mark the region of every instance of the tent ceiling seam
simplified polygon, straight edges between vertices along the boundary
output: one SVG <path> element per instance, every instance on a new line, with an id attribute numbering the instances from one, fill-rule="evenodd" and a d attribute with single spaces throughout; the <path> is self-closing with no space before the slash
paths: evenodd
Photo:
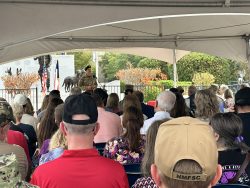
<path id="1" fill-rule="evenodd" d="M 219 2 L 202 1 L 190 2 L 184 1 L 174 2 L 176 1 L 152 0 L 122 0 L 124 1 L 118 0 L 95 0 L 97 1 L 91 0 L 84 0 L 86 1 L 78 0 L 35 0 L 37 1 L 31 0 L 1 0 L 0 3 L 19 4 L 46 4 L 67 5 L 88 5 L 93 6 L 91 5 L 100 6 L 122 6 L 120 5 L 127 6 L 140 6 L 149 7 L 147 6 L 154 7 L 163 7 L 161 6 L 168 7 L 230 7 L 241 7 L 250 6 L 250 1 L 235 1 L 231 2 L 227 0 L 226 1 L 220 0 L 217 1 Z"/>
<path id="2" fill-rule="evenodd" d="M 141 42 L 145 41 L 160 42 L 174 42 L 179 41 L 177 42 L 186 41 L 193 41 L 212 40 L 227 40 L 235 38 L 236 39 L 240 39 L 238 38 L 245 40 L 246 35 L 239 35 L 237 36 L 213 36 L 193 37 L 184 37 L 176 36 L 175 38 L 155 37 L 127 37 L 129 36 L 116 38 L 107 37 L 105 38 L 104 36 L 99 38 L 98 40 L 98 37 L 93 38 L 87 37 L 86 38 L 82 37 L 50 37 L 42 39 L 40 41 L 44 40 L 45 41 L 59 41 L 86 42 Z"/>

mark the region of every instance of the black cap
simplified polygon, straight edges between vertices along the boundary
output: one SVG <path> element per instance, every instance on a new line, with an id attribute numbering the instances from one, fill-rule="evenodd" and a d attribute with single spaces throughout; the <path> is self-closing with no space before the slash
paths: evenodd
<path id="1" fill-rule="evenodd" d="M 87 69 L 91 68 L 91 66 L 89 65 L 87 66 L 86 66 L 84 70 L 87 71 Z"/>
<path id="2" fill-rule="evenodd" d="M 81 95 L 75 95 L 69 96 L 66 100 L 64 104 L 63 121 L 67 123 L 79 125 L 86 125 L 94 123 L 96 123 L 98 118 L 98 113 L 96 104 L 93 98 L 89 95 L 83 94 L 79 94 Z M 89 116 L 89 119 L 85 120 L 75 120 L 71 117 L 75 115 L 85 115 Z"/>
<path id="3" fill-rule="evenodd" d="M 239 106 L 246 106 L 250 105 L 250 88 L 248 87 L 247 87 L 240 89 L 235 95 L 235 104 Z"/>

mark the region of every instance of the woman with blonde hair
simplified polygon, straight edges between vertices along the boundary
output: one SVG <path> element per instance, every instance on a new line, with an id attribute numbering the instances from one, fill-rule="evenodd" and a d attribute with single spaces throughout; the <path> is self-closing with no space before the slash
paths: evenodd
<path id="1" fill-rule="evenodd" d="M 49 152 L 45 154 L 42 155 L 39 161 L 39 165 L 40 165 L 55 159 L 61 156 L 64 150 L 67 149 L 67 143 L 66 139 L 64 135 L 59 128 L 52 137 L 49 144 Z"/>
<path id="2" fill-rule="evenodd" d="M 209 121 L 210 118 L 217 113 L 219 113 L 219 103 L 216 95 L 209 90 L 210 89 L 207 89 L 203 90 L 198 90 L 195 96 L 195 102 L 196 108 L 195 117 L 205 121 Z"/>

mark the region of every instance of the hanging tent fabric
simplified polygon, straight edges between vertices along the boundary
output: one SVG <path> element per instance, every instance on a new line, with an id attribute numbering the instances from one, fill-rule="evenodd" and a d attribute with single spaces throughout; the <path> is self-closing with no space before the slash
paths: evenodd
<path id="1" fill-rule="evenodd" d="M 27 0 L 0 0 L 0 21 L 1 25 L 0 34 L 0 63 L 4 63 L 10 61 L 26 57 L 53 52 L 75 49 L 90 48 L 148 47 L 177 49 L 191 51 L 196 51 L 229 58 L 234 60 L 247 61 L 249 57 L 250 7 L 250 1 L 244 0 L 239 1 L 233 0 L 208 0 L 204 1 L 198 0 L 156 0 L 152 1 L 148 0 L 133 0 L 127 1 L 97 0 L 99 1 L 89 0 L 53 0 L 49 1 L 39 0 L 35 1 Z"/>
<path id="2" fill-rule="evenodd" d="M 189 53 L 191 52 L 187 51 L 181 50 L 176 50 L 176 59 L 172 58 L 174 57 L 174 51 L 173 49 L 157 48 L 136 48 L 130 47 L 132 48 L 112 48 L 94 49 L 89 49 L 93 51 L 109 52 L 116 53 L 120 53 L 127 54 L 136 55 L 149 58 L 152 59 L 154 59 L 166 62 L 172 64 L 176 61 L 177 61 Z"/>
<path id="3" fill-rule="evenodd" d="M 176 62 L 184 56 L 191 52 L 187 51 L 181 50 L 172 49 L 160 48 L 112 48 L 108 48 L 104 49 L 92 49 L 90 50 L 97 51 L 117 53 L 121 53 L 135 55 L 141 56 L 162 61 L 172 64 L 173 64 L 173 71 L 174 87 L 178 86 L 177 85 L 177 71 Z"/>

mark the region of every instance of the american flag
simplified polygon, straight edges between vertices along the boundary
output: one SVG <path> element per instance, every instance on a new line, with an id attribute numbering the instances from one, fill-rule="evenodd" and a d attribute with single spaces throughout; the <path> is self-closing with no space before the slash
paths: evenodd
<path id="1" fill-rule="evenodd" d="M 43 95 L 46 95 L 46 91 L 47 87 L 46 89 L 47 76 L 47 72 L 46 65 L 44 62 L 43 66 L 42 81 L 42 91 Z"/>
<path id="2" fill-rule="evenodd" d="M 57 90 L 61 89 L 59 88 L 60 84 L 59 75 L 59 61 L 57 60 L 55 71 L 54 85 L 54 89 Z"/>

